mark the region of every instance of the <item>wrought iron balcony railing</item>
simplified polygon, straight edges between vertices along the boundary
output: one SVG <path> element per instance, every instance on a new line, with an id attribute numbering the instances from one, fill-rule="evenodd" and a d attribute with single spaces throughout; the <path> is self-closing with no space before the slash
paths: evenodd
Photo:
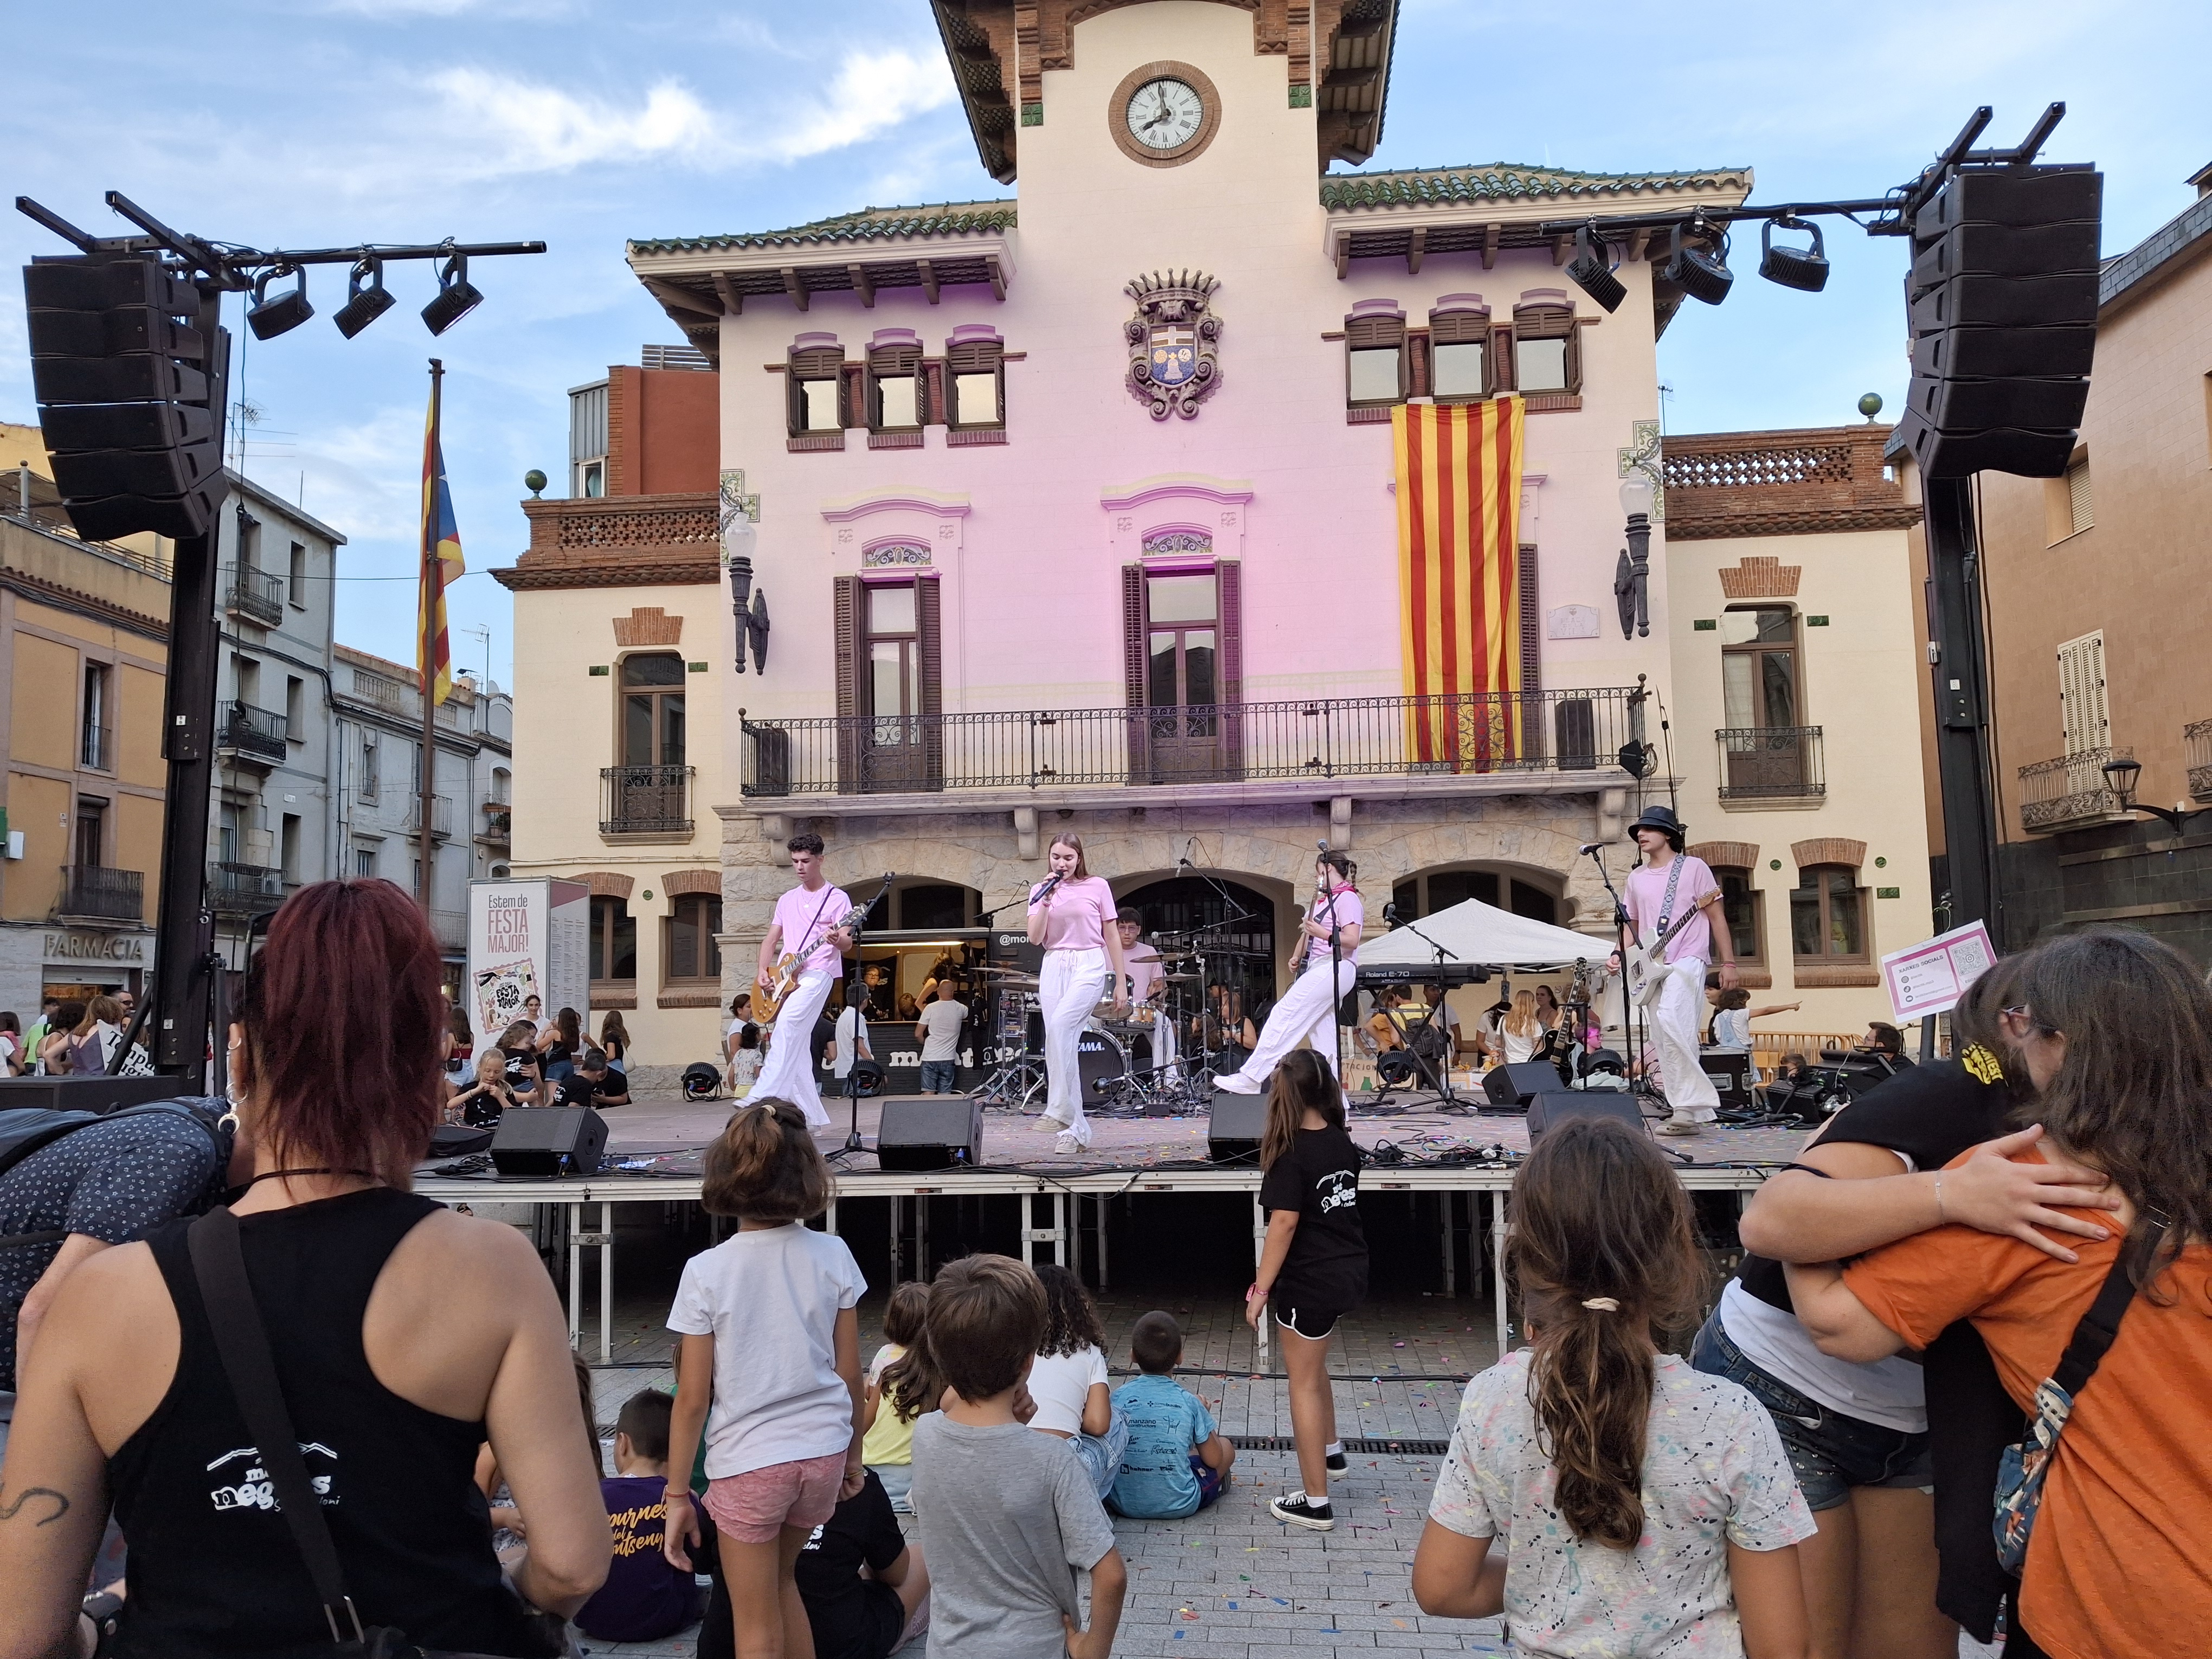
<path id="1" fill-rule="evenodd" d="M 2191 797 L 2201 802 L 2212 801 L 2212 719 L 2191 722 L 2184 727 L 2185 757 Z"/>
<path id="2" fill-rule="evenodd" d="M 221 729 L 217 746 L 277 760 L 285 757 L 288 720 L 283 714 L 255 707 L 240 700 L 220 705 Z"/>
<path id="3" fill-rule="evenodd" d="M 433 795 L 432 836 L 436 840 L 450 838 L 453 828 L 453 800 L 442 795 Z M 410 793 L 406 825 L 408 832 L 419 834 L 422 827 L 422 801 L 419 793 Z"/>
<path id="4" fill-rule="evenodd" d="M 512 805 L 507 800 L 488 797 L 481 804 L 484 827 L 479 833 L 482 840 L 504 844 L 510 841 Z"/>
<path id="5" fill-rule="evenodd" d="M 210 865 L 208 874 L 209 892 L 214 909 L 220 915 L 251 916 L 276 909 L 286 897 L 286 886 L 281 869 L 227 860 Z"/>
<path id="6" fill-rule="evenodd" d="M 225 608 L 235 614 L 271 629 L 283 621 L 287 584 L 284 577 L 247 567 L 233 566 Z"/>
<path id="7" fill-rule="evenodd" d="M 689 804 L 696 769 L 687 766 L 620 766 L 601 770 L 601 830 L 604 834 L 690 835 L 693 826 Z"/>
<path id="8" fill-rule="evenodd" d="M 1429 774 L 1617 772 L 1630 736 L 1630 690 L 1601 688 L 1515 693 L 1300 700 L 1217 705 L 1010 711 L 911 717 L 845 717 L 745 721 L 744 795 L 844 794 L 1077 785 L 1148 785 Z"/>
<path id="9" fill-rule="evenodd" d="M 112 770 L 115 765 L 114 732 L 112 727 L 88 725 L 82 728 L 80 765 L 86 768 L 101 770 Z"/>
<path id="10" fill-rule="evenodd" d="M 2021 767 L 2018 771 L 2022 830 L 2028 831 L 2047 831 L 2081 827 L 2130 816 L 2102 769 L 2109 761 L 2132 757 L 2132 750 L 2100 747 Z"/>
<path id="11" fill-rule="evenodd" d="M 59 915 L 114 921 L 140 921 L 143 920 L 143 872 L 94 866 L 63 866 L 63 891 L 58 908 Z"/>
<path id="12" fill-rule="evenodd" d="M 1820 798 L 1826 794 L 1822 726 L 1723 728 L 1716 732 L 1720 763 L 1720 798 L 1729 799 Z"/>

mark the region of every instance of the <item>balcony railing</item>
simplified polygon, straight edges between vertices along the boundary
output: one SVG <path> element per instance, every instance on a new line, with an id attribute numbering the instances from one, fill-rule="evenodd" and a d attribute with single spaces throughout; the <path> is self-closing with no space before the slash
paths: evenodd
<path id="1" fill-rule="evenodd" d="M 1825 774 L 1821 726 L 1723 728 L 1716 732 L 1720 763 L 1720 796 L 1723 800 L 1819 798 L 1825 796 Z"/>
<path id="2" fill-rule="evenodd" d="M 1882 456 L 1891 428 L 1868 423 L 1834 428 L 1668 436 L 1662 445 L 1665 522 L 1670 538 L 1706 538 L 1794 533 L 1819 530 L 1900 528 L 1918 522 L 1919 507 L 1906 498 L 1896 470 Z"/>
<path id="3" fill-rule="evenodd" d="M 504 844 L 510 840 L 512 808 L 511 802 L 487 796 L 481 804 L 484 826 L 481 835 L 482 839 Z"/>
<path id="4" fill-rule="evenodd" d="M 58 912 L 60 915 L 113 921 L 139 921 L 143 920 L 143 872 L 94 866 L 63 866 L 63 892 Z"/>
<path id="5" fill-rule="evenodd" d="M 465 911 L 433 908 L 428 914 L 434 934 L 441 948 L 457 951 L 465 948 L 466 939 L 466 915 Z"/>
<path id="6" fill-rule="evenodd" d="M 272 629 L 283 621 L 287 584 L 283 577 L 247 567 L 233 566 L 225 607 L 233 613 Z"/>
<path id="7" fill-rule="evenodd" d="M 2185 757 L 2191 796 L 2200 802 L 2212 800 L 2212 719 L 2190 723 L 2184 727 Z"/>
<path id="8" fill-rule="evenodd" d="M 2129 817 L 2102 769 L 2114 759 L 2132 758 L 2132 750 L 2100 747 L 2019 768 L 2021 823 L 2025 831 L 2047 831 L 2081 827 Z"/>
<path id="9" fill-rule="evenodd" d="M 450 838 L 452 832 L 453 803 L 450 798 L 440 795 L 432 797 L 433 811 L 432 836 L 437 840 Z M 409 832 L 419 834 L 422 827 L 422 801 L 419 794 L 410 794 L 406 826 Z"/>
<path id="10" fill-rule="evenodd" d="M 281 869 L 225 860 L 210 865 L 208 876 L 209 890 L 213 907 L 218 915 L 251 916 L 276 909 L 286 897 L 286 886 Z"/>
<path id="11" fill-rule="evenodd" d="M 115 764 L 114 732 L 112 727 L 87 725 L 82 728 L 81 741 L 81 766 L 93 769 L 112 770 Z"/>
<path id="12" fill-rule="evenodd" d="M 845 717 L 745 722 L 745 796 L 1099 785 L 1151 785 L 1401 775 L 1616 771 L 1630 734 L 1630 690 L 1604 688 L 1521 693 L 1328 699 L 1172 707 L 1012 711 L 898 718 Z"/>
<path id="13" fill-rule="evenodd" d="M 261 708 L 239 700 L 220 705 L 222 721 L 217 746 L 280 761 L 285 757 L 288 722 L 284 714 Z"/>
<path id="14" fill-rule="evenodd" d="M 603 834 L 690 835 L 693 828 L 689 800 L 696 769 L 687 766 L 624 766 L 602 769 L 601 827 Z"/>

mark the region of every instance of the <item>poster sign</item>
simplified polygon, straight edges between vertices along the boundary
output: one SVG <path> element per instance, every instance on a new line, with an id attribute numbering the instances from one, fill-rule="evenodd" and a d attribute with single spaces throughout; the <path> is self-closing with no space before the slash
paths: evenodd
<path id="1" fill-rule="evenodd" d="M 1946 1012 L 1955 1006 L 1967 988 L 1993 963 L 1995 955 L 1984 923 L 1978 921 L 1881 958 L 1881 969 L 1896 1019 L 1903 1023 Z"/>
<path id="2" fill-rule="evenodd" d="M 540 1017 L 549 1018 L 565 1006 L 589 1016 L 587 957 L 590 889 L 579 881 L 539 880 L 472 880 L 470 889 L 468 919 L 467 1012 L 478 1048 L 495 1042 L 508 1024 L 523 1018 L 530 997 L 540 999 Z"/>

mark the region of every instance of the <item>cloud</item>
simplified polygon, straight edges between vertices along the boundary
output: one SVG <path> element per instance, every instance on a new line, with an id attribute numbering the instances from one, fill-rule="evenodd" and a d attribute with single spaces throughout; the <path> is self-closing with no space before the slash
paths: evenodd
<path id="1" fill-rule="evenodd" d="M 825 100 L 766 147 L 766 153 L 782 161 L 797 161 L 867 141 L 915 116 L 939 107 L 954 98 L 956 89 L 948 68 L 939 54 L 920 55 L 900 48 L 875 52 L 852 52 L 846 57 L 828 90 Z"/>

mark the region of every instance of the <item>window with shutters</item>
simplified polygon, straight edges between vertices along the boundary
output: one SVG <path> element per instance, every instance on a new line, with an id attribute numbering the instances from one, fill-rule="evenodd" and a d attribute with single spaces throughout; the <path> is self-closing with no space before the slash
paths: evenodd
<path id="1" fill-rule="evenodd" d="M 920 344 L 902 343 L 874 347 L 868 353 L 866 392 L 869 429 L 878 434 L 921 432 L 925 410 Z"/>
<path id="2" fill-rule="evenodd" d="M 787 361 L 788 427 L 793 439 L 841 434 L 847 422 L 845 404 L 845 360 L 842 346 L 811 346 L 791 349 Z"/>
<path id="3" fill-rule="evenodd" d="M 935 787 L 942 780 L 942 663 L 940 597 L 937 577 L 922 576 L 877 583 L 850 576 L 836 579 L 835 606 L 836 695 L 841 787 L 863 791 Z"/>
<path id="4" fill-rule="evenodd" d="M 1583 389 L 1579 334 L 1571 307 L 1543 303 L 1515 307 L 1511 332 L 1513 389 L 1528 398 L 1547 394 L 1576 395 Z"/>
<path id="5" fill-rule="evenodd" d="M 1146 712 L 1132 724 L 1132 773 L 1141 781 L 1193 781 L 1237 775 L 1241 765 L 1241 722 L 1234 706 L 1242 702 L 1241 636 L 1241 566 L 1233 560 L 1208 566 L 1161 569 L 1131 564 L 1124 568 L 1125 665 L 1128 707 Z"/>
<path id="6" fill-rule="evenodd" d="M 1003 431 L 1005 425 L 1004 374 L 1004 344 L 999 340 L 957 340 L 948 343 L 945 362 L 950 404 L 948 427 L 954 431 Z"/>
<path id="7" fill-rule="evenodd" d="M 1486 310 L 1450 309 L 1431 312 L 1429 321 L 1429 380 L 1431 394 L 1438 404 L 1477 401 L 1492 395 L 1490 317 Z"/>
<path id="8" fill-rule="evenodd" d="M 2069 757 L 2108 748 L 2110 734 L 2104 663 L 2104 644 L 2100 630 L 2061 644 L 2057 650 L 2064 751 Z"/>
<path id="9" fill-rule="evenodd" d="M 1765 971 L 1763 913 L 1763 896 L 1756 887 L 1753 872 L 1747 868 L 1714 865 L 1713 872 L 1723 896 L 1722 910 L 1732 939 L 1735 957 L 1740 969 L 1746 972 Z"/>
<path id="10" fill-rule="evenodd" d="M 1857 964 L 1871 962 L 1867 890 L 1858 885 L 1857 870 L 1844 865 L 1820 865 L 1803 867 L 1790 900 L 1794 963 L 1802 968 Z"/>
<path id="11" fill-rule="evenodd" d="M 1346 360 L 1346 402 L 1351 410 L 1384 409 L 1403 401 L 1408 394 L 1406 323 L 1402 315 L 1368 315 L 1347 317 L 1345 330 Z"/>
<path id="12" fill-rule="evenodd" d="M 2094 526 L 2094 503 L 2091 464 L 2085 448 L 2076 452 L 2061 476 L 2043 481 L 2046 544 L 2054 546 Z"/>

